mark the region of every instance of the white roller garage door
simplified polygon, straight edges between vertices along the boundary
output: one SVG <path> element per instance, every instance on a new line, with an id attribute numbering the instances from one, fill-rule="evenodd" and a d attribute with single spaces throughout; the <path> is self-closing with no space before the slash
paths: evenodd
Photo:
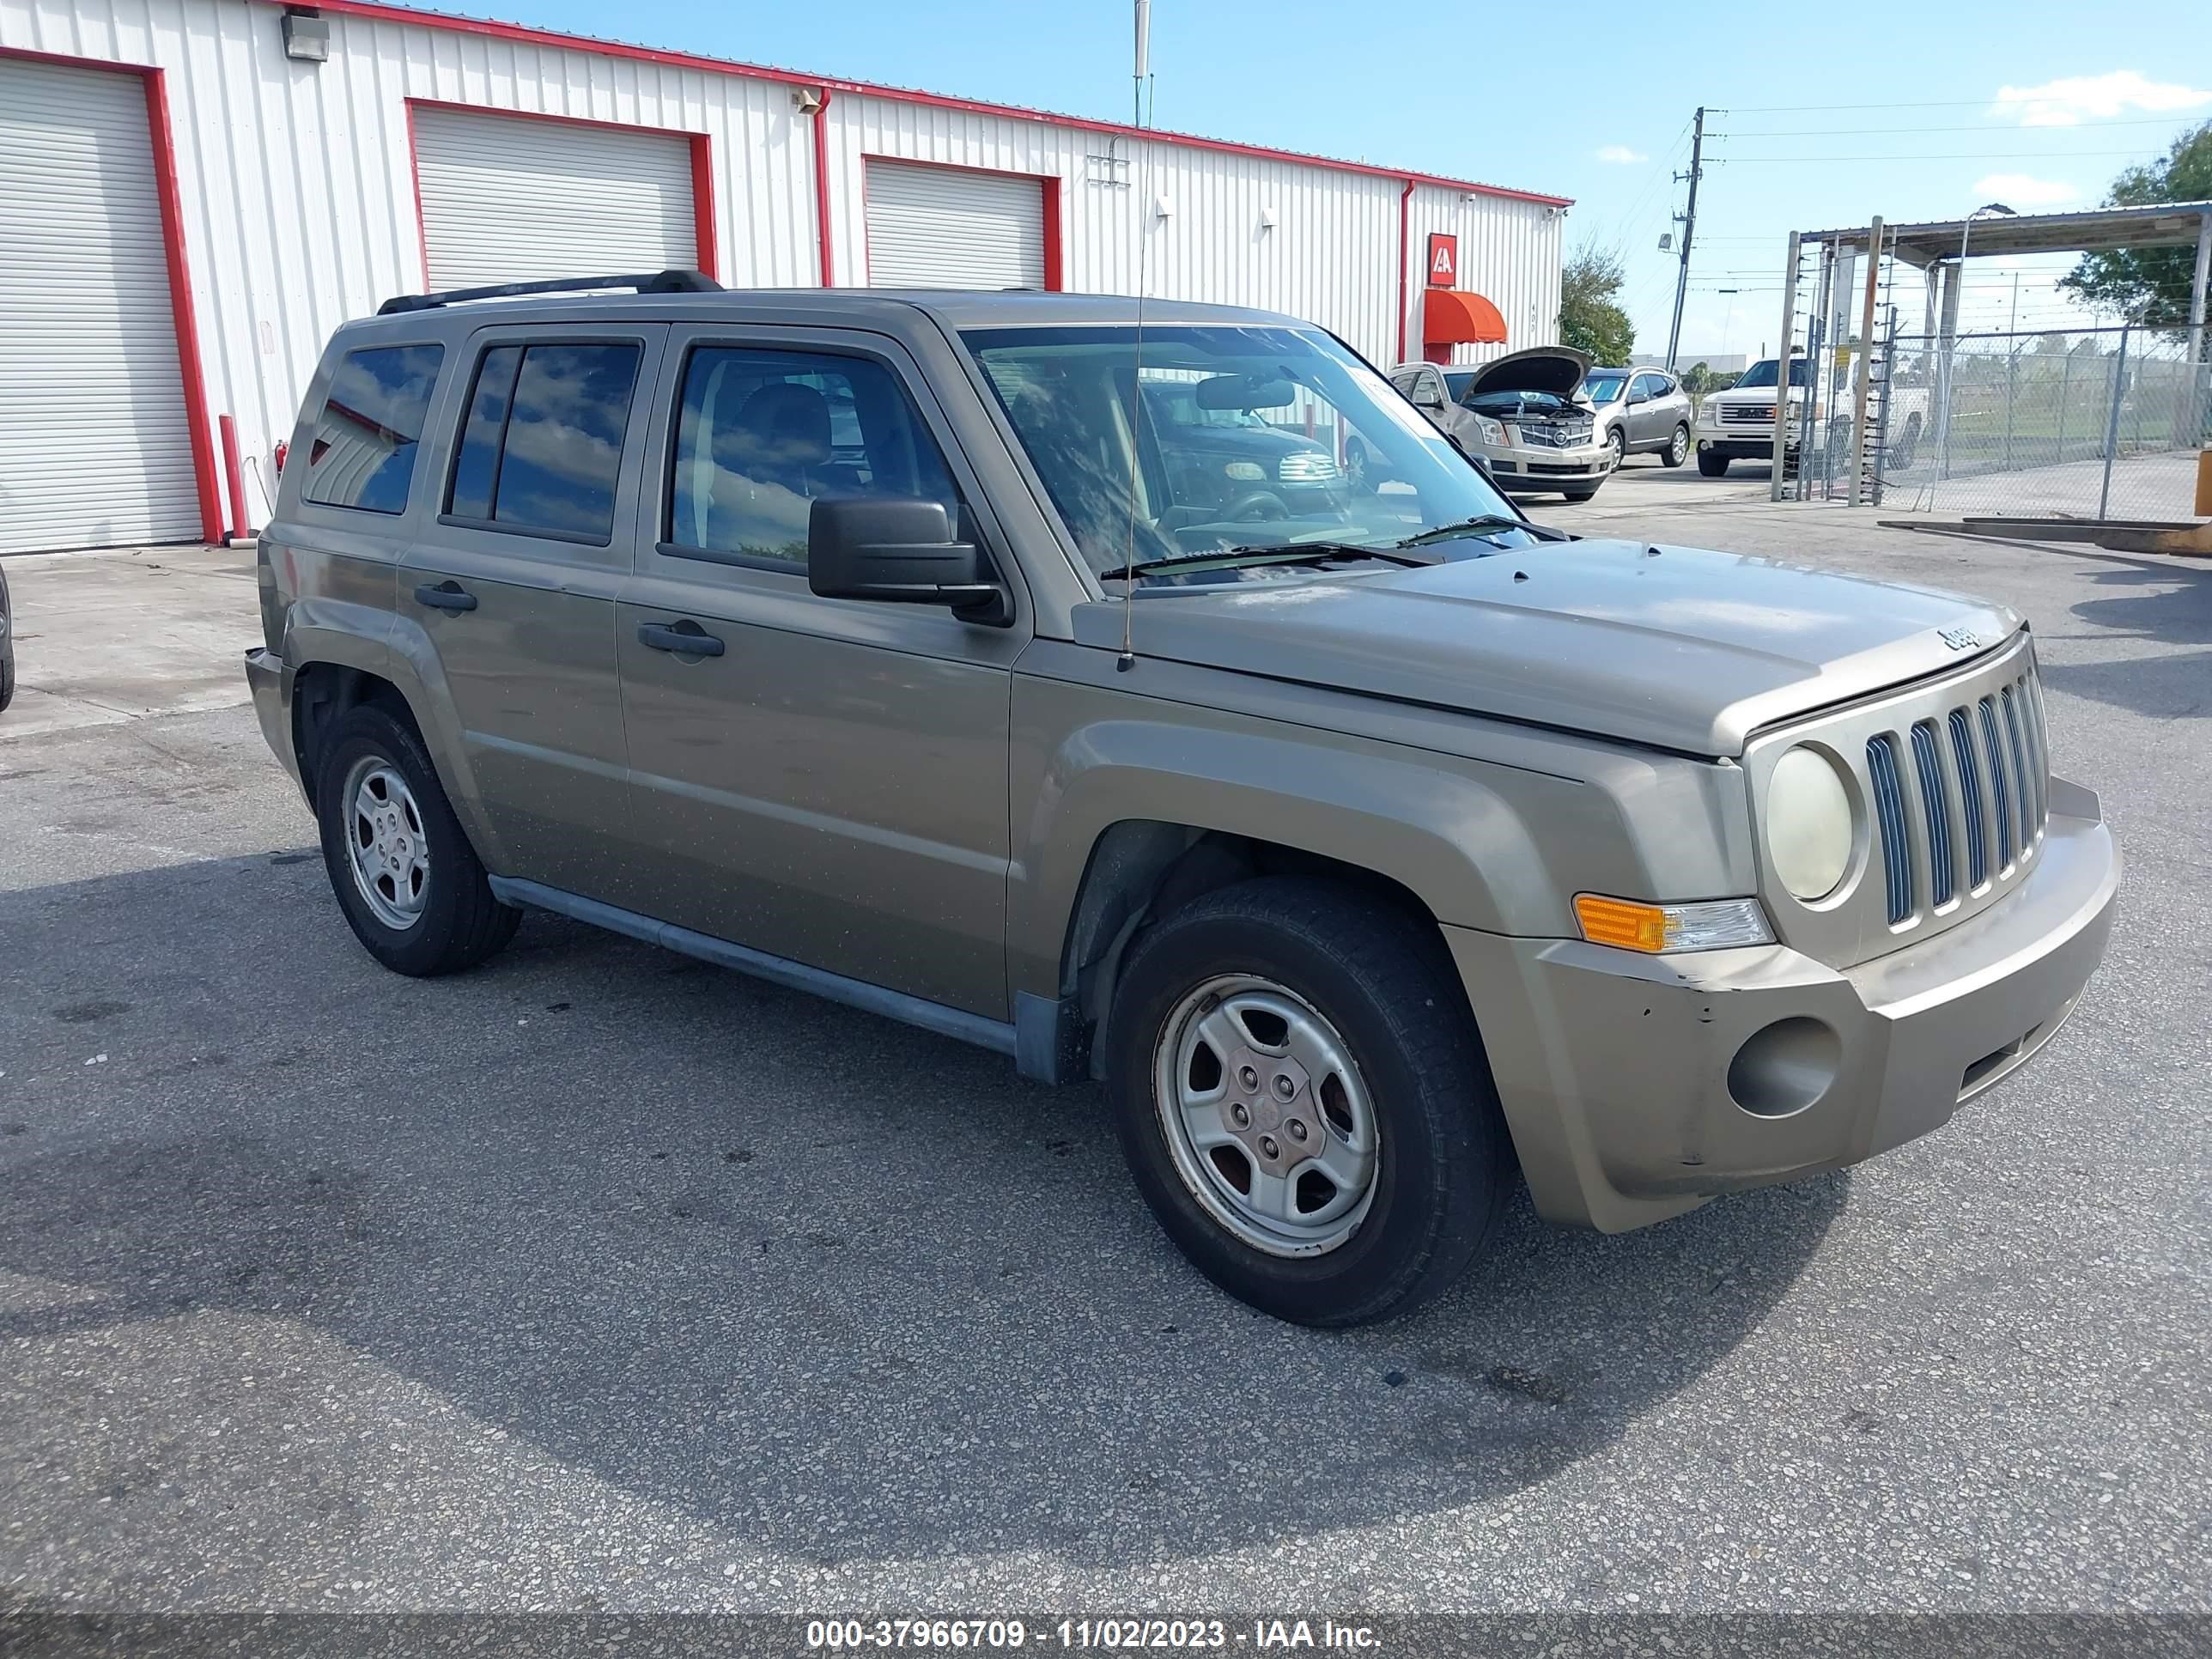
<path id="1" fill-rule="evenodd" d="M 143 80 L 137 76 L 0 58 L 0 552 L 197 540 L 202 531 Z"/>
<path id="2" fill-rule="evenodd" d="M 1046 266 L 1042 189 L 1036 179 L 870 160 L 866 165 L 868 283 L 876 287 L 996 289 L 1044 287 Z"/>
<path id="3" fill-rule="evenodd" d="M 436 289 L 585 275 L 699 267 L 690 143 L 681 136 L 419 106 L 411 114 L 429 283 Z"/>

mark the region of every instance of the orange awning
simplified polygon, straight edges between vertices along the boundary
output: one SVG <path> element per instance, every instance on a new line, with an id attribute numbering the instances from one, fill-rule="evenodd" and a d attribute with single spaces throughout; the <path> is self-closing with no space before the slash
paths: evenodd
<path id="1" fill-rule="evenodd" d="M 1483 344 L 1504 343 L 1507 338 L 1506 325 L 1498 308 L 1485 297 L 1473 292 L 1440 289 L 1427 289 L 1424 308 L 1424 344 L 1435 346 L 1466 343 Z"/>

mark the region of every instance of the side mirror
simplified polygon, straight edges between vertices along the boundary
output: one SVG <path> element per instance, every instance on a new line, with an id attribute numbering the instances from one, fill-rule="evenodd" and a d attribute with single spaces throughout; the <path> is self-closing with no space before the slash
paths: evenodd
<path id="1" fill-rule="evenodd" d="M 1013 620 L 1011 599 L 977 545 L 954 540 L 950 513 L 939 501 L 900 498 L 815 500 L 809 514 L 808 574 L 810 591 L 821 597 L 950 606 L 961 619 L 1004 627 Z"/>
<path id="2" fill-rule="evenodd" d="M 1635 406 L 1652 401 L 1649 392 L 1631 392 L 1626 399 L 1628 406 Z"/>

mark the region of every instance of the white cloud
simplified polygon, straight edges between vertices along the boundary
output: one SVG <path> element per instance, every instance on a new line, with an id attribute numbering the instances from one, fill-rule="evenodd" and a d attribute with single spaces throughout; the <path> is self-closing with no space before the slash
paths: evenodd
<path id="1" fill-rule="evenodd" d="M 2081 191 L 2065 181 L 2041 179 L 2024 173 L 1995 173 L 1979 179 L 1973 187 L 1974 194 L 2017 208 L 2056 205 L 2078 199 Z"/>
<path id="2" fill-rule="evenodd" d="M 1597 149 L 1595 158 L 1603 163 L 1627 165 L 1646 162 L 1650 159 L 1648 155 L 1638 152 L 1624 144 L 1608 144 Z"/>
<path id="3" fill-rule="evenodd" d="M 2136 70 L 2118 70 L 2098 76 L 2060 78 L 2033 88 L 2002 87 L 1990 113 L 2016 119 L 2025 126 L 2071 126 L 2087 119 L 2110 119 L 2133 110 L 2160 113 L 2194 109 L 2212 103 L 2212 91 L 2171 82 L 2154 82 Z"/>

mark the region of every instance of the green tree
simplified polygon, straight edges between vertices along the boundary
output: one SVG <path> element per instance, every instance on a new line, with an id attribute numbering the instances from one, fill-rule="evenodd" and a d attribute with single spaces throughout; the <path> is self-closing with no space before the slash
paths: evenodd
<path id="1" fill-rule="evenodd" d="M 1698 361 L 1680 376 L 1683 389 L 1693 398 L 1700 397 L 1712 388 L 1713 374 L 1707 362 Z"/>
<path id="2" fill-rule="evenodd" d="M 2185 326 L 2194 265 L 2194 247 L 2106 250 L 2087 253 L 2060 284 L 2087 304 L 2162 327 Z M 2164 157 L 2121 172 L 2106 196 L 2106 206 L 2134 206 L 2212 198 L 2212 121 L 2178 137 Z"/>
<path id="3" fill-rule="evenodd" d="M 1625 282 L 1625 270 L 1619 256 L 1587 245 L 1576 252 L 1565 264 L 1562 273 L 1562 301 L 1558 321 L 1560 343 L 1589 354 L 1597 365 L 1626 367 L 1634 343 L 1634 327 L 1616 299 Z"/>

